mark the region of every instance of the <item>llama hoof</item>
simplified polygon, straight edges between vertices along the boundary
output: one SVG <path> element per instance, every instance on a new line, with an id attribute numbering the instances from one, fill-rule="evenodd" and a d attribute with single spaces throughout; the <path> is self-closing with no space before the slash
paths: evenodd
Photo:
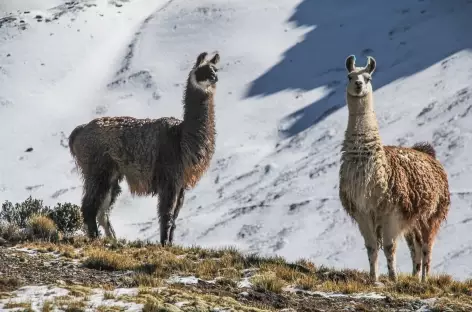
<path id="1" fill-rule="evenodd" d="M 397 280 L 398 279 L 396 274 L 389 274 L 389 280 L 393 282 L 396 282 Z"/>
<path id="2" fill-rule="evenodd" d="M 374 287 L 378 288 L 382 288 L 385 287 L 385 284 L 379 281 L 377 281 L 373 283 Z"/>
<path id="3" fill-rule="evenodd" d="M 168 247 L 172 246 L 172 243 L 168 241 L 161 241 L 161 246 L 164 247 Z"/>

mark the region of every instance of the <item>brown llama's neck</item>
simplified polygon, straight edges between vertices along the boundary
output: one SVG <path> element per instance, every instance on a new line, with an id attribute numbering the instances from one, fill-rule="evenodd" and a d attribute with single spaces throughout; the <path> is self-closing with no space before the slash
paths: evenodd
<path id="1" fill-rule="evenodd" d="M 215 120 L 213 94 L 215 88 L 205 90 L 195 82 L 194 78 L 190 75 L 188 79 L 187 86 L 184 93 L 184 113 L 182 125 L 182 140 L 181 145 L 183 154 L 187 163 L 194 165 L 208 165 L 215 148 Z"/>
<path id="2" fill-rule="evenodd" d="M 349 156 L 356 158 L 369 158 L 373 156 L 373 154 L 383 153 L 382 144 L 379 132 L 379 128 L 373 107 L 373 98 L 372 93 L 370 93 L 364 97 L 355 97 L 348 94 L 346 96 L 349 114 L 348 123 L 345 135 L 345 139 L 343 145 L 344 152 Z"/>

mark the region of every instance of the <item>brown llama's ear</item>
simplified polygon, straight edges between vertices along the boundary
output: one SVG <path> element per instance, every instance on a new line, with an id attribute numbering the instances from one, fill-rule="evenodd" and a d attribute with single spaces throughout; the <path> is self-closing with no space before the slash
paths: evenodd
<path id="1" fill-rule="evenodd" d="M 346 67 L 346 68 L 349 73 L 355 70 L 355 59 L 356 59 L 354 55 L 349 55 L 351 56 L 348 56 L 345 63 Z"/>
<path id="2" fill-rule="evenodd" d="M 210 63 L 215 64 L 215 65 L 220 61 L 220 57 L 219 53 L 216 53 L 212 59 L 211 58 Z"/>
<path id="3" fill-rule="evenodd" d="M 197 67 L 201 65 L 207 56 L 208 54 L 207 52 L 203 52 L 198 55 L 197 60 L 194 67 Z"/>
<path id="4" fill-rule="evenodd" d="M 376 62 L 374 58 L 370 56 L 367 56 L 368 60 L 367 62 L 366 69 L 369 74 L 371 74 L 375 71 L 376 67 Z"/>

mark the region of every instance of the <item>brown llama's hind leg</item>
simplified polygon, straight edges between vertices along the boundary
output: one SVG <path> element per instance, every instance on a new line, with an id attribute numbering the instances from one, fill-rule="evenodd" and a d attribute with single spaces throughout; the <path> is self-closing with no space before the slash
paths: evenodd
<path id="1" fill-rule="evenodd" d="M 426 225 L 427 224 L 422 224 L 421 229 L 422 240 L 421 244 L 422 256 L 422 269 L 421 282 L 425 282 L 427 278 L 430 274 L 431 263 L 432 257 L 432 251 L 437 230 L 437 228 L 431 227 L 430 224 Z"/>
<path id="2" fill-rule="evenodd" d="M 449 203 L 439 203 L 433 215 L 429 219 L 426 223 L 421 223 L 421 233 L 422 265 L 422 282 L 425 282 L 430 273 L 431 264 L 432 256 L 432 250 L 435 242 L 436 236 L 439 230 L 441 224 L 447 215 L 449 208 Z"/>
<path id="3" fill-rule="evenodd" d="M 419 279 L 421 271 L 422 257 L 422 253 L 421 244 L 415 234 L 414 230 L 411 231 L 405 234 L 405 239 L 409 248 L 412 261 L 412 275 L 418 278 Z"/>
<path id="4" fill-rule="evenodd" d="M 178 198 L 180 188 L 179 188 L 172 184 L 168 184 L 164 187 L 160 187 L 158 210 L 160 226 L 160 242 L 162 246 L 170 245 L 170 231 L 172 227 L 173 217 L 174 212 L 177 204 Z"/>
<path id="5" fill-rule="evenodd" d="M 105 197 L 105 198 L 100 206 L 98 213 L 98 221 L 99 225 L 103 227 L 106 237 L 109 238 L 116 239 L 116 234 L 113 228 L 109 219 L 109 215 L 113 205 L 121 191 L 119 184 L 122 179 L 121 177 L 117 178 L 114 178 L 110 188 Z"/>
<path id="6" fill-rule="evenodd" d="M 185 189 L 183 188 L 182 187 L 179 193 L 177 201 L 172 218 L 172 224 L 170 229 L 169 240 L 170 244 L 173 244 L 174 234 L 174 232 L 176 228 L 176 220 L 183 205 L 184 201 L 185 193 Z"/>
<path id="7" fill-rule="evenodd" d="M 99 235 L 97 223 L 97 215 L 100 208 L 107 198 L 107 195 L 110 189 L 110 173 L 101 171 L 100 173 L 85 177 L 84 189 L 84 193 L 82 201 L 82 207 L 81 207 L 84 223 L 87 230 L 87 235 L 93 239 L 98 237 Z"/>

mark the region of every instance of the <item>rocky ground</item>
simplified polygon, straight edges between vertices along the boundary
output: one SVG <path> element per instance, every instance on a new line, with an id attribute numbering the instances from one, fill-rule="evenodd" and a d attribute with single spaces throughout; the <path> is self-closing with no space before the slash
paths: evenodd
<path id="1" fill-rule="evenodd" d="M 21 308 L 25 311 L 47 311 L 53 307 L 66 311 L 406 311 L 470 311 L 472 307 L 472 282 L 454 282 L 449 276 L 434 277 L 424 285 L 402 276 L 397 284 L 390 283 L 382 276 L 383 286 L 373 286 L 368 283 L 364 272 L 331 270 L 322 267 L 318 268 L 306 261 L 287 263 L 281 258 L 261 258 L 255 255 L 243 256 L 234 250 L 211 250 L 175 247 L 167 248 L 141 243 L 125 243 L 111 244 L 103 242 L 88 244 L 84 241 L 71 244 L 32 243 L 0 248 L 0 305 L 4 310 Z"/>

